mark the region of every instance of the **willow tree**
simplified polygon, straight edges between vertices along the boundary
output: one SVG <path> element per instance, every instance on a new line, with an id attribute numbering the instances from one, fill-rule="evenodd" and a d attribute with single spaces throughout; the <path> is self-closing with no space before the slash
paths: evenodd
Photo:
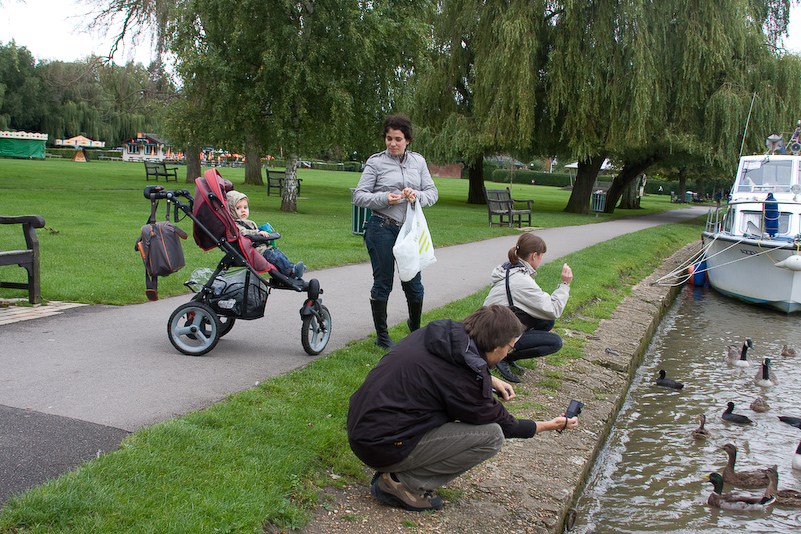
<path id="1" fill-rule="evenodd" d="M 485 155 L 500 152 L 522 154 L 535 152 L 546 139 L 540 126 L 545 116 L 542 79 L 547 60 L 547 49 L 554 30 L 552 19 L 557 13 L 552 2 L 519 0 L 505 1 L 493 0 L 481 2 L 465 0 L 441 1 L 432 22 L 434 39 L 424 63 L 418 64 L 414 86 L 415 116 L 424 127 L 420 138 L 430 159 L 446 161 L 460 160 L 467 164 L 469 183 L 468 203 L 484 203 L 483 178 L 483 159 Z"/>
<path id="2" fill-rule="evenodd" d="M 737 0 L 723 3 L 631 0 L 614 3 L 565 0 L 549 69 L 549 100 L 554 111 L 566 116 L 561 136 L 579 160 L 579 172 L 566 211 L 587 214 L 594 172 L 581 172 L 602 155 L 612 155 L 626 162 L 608 193 L 606 211 L 611 212 L 625 187 L 648 167 L 678 149 L 712 160 L 732 151 L 735 137 L 742 132 L 752 93 L 760 87 L 777 97 L 776 91 L 753 79 L 753 74 L 776 59 L 771 53 L 769 36 L 781 31 L 780 27 L 767 31 L 765 24 L 781 24 L 785 1 Z M 768 106 L 775 119 L 777 106 Z M 756 10 L 756 3 L 765 9 Z"/>
<path id="3" fill-rule="evenodd" d="M 801 89 L 801 72 L 798 67 L 798 58 L 778 54 L 775 45 L 778 37 L 785 33 L 789 4 L 787 0 L 754 0 L 739 4 L 734 10 L 721 9 L 717 6 L 660 3 L 658 8 L 670 8 L 668 12 L 657 12 L 656 21 L 672 20 L 669 32 L 663 33 L 665 50 L 682 50 L 682 54 L 661 54 L 661 70 L 671 74 L 671 79 L 690 80 L 694 83 L 675 84 L 664 92 L 676 103 L 668 107 L 664 131 L 650 130 L 643 135 L 636 151 L 624 150 L 621 158 L 625 163 L 609 190 L 606 211 L 611 213 L 624 190 L 652 164 L 686 151 L 697 169 L 697 160 L 705 161 L 713 173 L 718 169 L 734 170 L 744 140 L 749 151 L 764 151 L 764 139 L 778 125 L 791 125 L 795 97 Z M 749 117 L 755 128 L 744 138 Z"/>

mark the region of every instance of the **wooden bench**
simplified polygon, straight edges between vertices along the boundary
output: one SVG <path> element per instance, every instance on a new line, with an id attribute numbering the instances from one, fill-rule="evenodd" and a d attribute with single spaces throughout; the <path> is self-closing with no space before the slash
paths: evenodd
<path id="1" fill-rule="evenodd" d="M 26 216 L 0 216 L 0 224 L 21 224 L 27 248 L 26 250 L 12 250 L 6 251 L 0 250 L 0 266 L 9 265 L 17 265 L 26 269 L 28 276 L 28 283 L 10 282 L 0 282 L 1 288 L 28 289 L 28 299 L 31 304 L 38 304 L 42 302 L 40 283 L 39 243 L 34 229 L 44 227 L 45 223 L 43 217 L 36 215 L 28 215 Z"/>
<path id="2" fill-rule="evenodd" d="M 149 162 L 145 161 L 144 163 L 146 170 L 146 180 L 149 181 L 152 177 L 157 181 L 160 176 L 163 176 L 167 182 L 171 179 L 177 183 L 177 167 L 166 167 L 165 163 L 161 162 Z"/>
<path id="3" fill-rule="evenodd" d="M 485 194 L 487 203 L 489 226 L 497 225 L 501 226 L 505 225 L 511 228 L 514 223 L 521 228 L 524 222 L 527 226 L 531 226 L 532 205 L 535 201 L 530 199 L 524 200 L 516 199 L 512 199 L 509 188 L 502 190 L 485 189 Z M 515 203 L 524 204 L 528 206 L 524 209 L 515 209 Z M 493 217 L 498 217 L 498 222 L 493 222 Z"/>
<path id="4" fill-rule="evenodd" d="M 265 170 L 267 181 L 267 186 L 268 196 L 270 196 L 272 189 L 276 189 L 281 197 L 283 194 L 283 186 L 285 179 L 285 171 L 281 170 L 271 170 L 265 166 Z M 299 195 L 302 179 L 296 177 L 297 188 L 297 192 Z"/>

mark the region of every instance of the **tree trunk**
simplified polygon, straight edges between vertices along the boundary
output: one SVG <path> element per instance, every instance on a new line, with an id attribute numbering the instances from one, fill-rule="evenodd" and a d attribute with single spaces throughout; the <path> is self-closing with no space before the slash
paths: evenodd
<path id="1" fill-rule="evenodd" d="M 297 156 L 294 152 L 289 154 L 289 156 L 286 161 L 284 186 L 282 192 L 282 201 L 280 211 L 297 213 L 297 184 L 296 180 Z"/>
<path id="2" fill-rule="evenodd" d="M 198 146 L 190 145 L 186 147 L 186 168 L 187 170 L 186 183 L 194 183 L 196 179 L 202 175 L 202 172 L 200 156 L 200 149 Z"/>
<path id="3" fill-rule="evenodd" d="M 483 157 L 479 156 L 475 162 L 468 165 L 467 167 L 469 183 L 468 199 L 467 204 L 486 204 L 484 188 L 483 165 Z"/>
<path id="4" fill-rule="evenodd" d="M 589 214 L 590 202 L 593 184 L 602 165 L 605 159 L 605 155 L 599 155 L 585 160 L 579 161 L 576 178 L 570 198 L 564 211 L 570 213 L 585 214 Z"/>
<path id="5" fill-rule="evenodd" d="M 245 135 L 245 177 L 244 184 L 264 186 L 261 163 L 259 148 L 259 139 L 257 134 L 250 134 Z"/>
<path id="6" fill-rule="evenodd" d="M 638 161 L 626 162 L 618 175 L 614 179 L 608 192 L 605 206 L 604 213 L 613 213 L 615 208 L 623 193 L 633 182 L 636 186 L 636 178 L 655 163 L 660 161 L 665 157 L 662 155 L 653 154 Z M 625 209 L 628 207 L 621 204 L 621 208 Z"/>
<path id="7" fill-rule="evenodd" d="M 629 183 L 624 189 L 621 196 L 620 202 L 618 207 L 621 209 L 639 209 L 639 198 L 637 194 L 637 188 L 638 182 L 636 179 Z"/>
<path id="8" fill-rule="evenodd" d="M 685 199 L 686 187 L 686 169 L 682 168 L 679 172 L 679 183 L 678 202 L 683 203 Z"/>

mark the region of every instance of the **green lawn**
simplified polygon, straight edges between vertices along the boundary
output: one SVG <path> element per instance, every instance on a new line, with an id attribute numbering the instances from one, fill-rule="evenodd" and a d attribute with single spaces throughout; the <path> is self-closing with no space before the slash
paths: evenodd
<path id="1" fill-rule="evenodd" d="M 90 303 L 126 304 L 144 301 L 144 267 L 133 247 L 150 212 L 150 205 L 141 192 L 146 184 L 142 163 L 100 162 L 79 163 L 70 161 L 0 159 L 0 189 L 2 193 L 2 215 L 40 214 L 46 219 L 46 228 L 39 230 L 43 297 L 48 300 Z M 250 197 L 251 218 L 260 224 L 268 221 L 283 235 L 277 246 L 293 261 L 301 260 L 311 269 L 369 260 L 361 238 L 351 233 L 352 208 L 349 190 L 358 183 L 359 173 L 301 169 L 297 172 L 303 180 L 297 213 L 280 212 L 280 197 L 266 195 L 266 187 L 244 186 L 244 169 L 222 168 L 221 175 Z M 518 232 L 507 228 L 488 228 L 486 206 L 466 204 L 468 185 L 466 180 L 435 178 L 440 194 L 439 203 L 425 211 L 436 247 L 479 240 Z M 538 227 L 555 227 L 599 222 L 615 218 L 653 213 L 677 207 L 667 196 L 643 197 L 641 210 L 618 210 L 612 215 L 576 215 L 563 212 L 570 193 L 551 187 L 514 184 L 513 197 L 536 199 L 533 222 Z M 218 250 L 205 252 L 199 249 L 191 238 L 191 221 L 185 220 L 178 224 L 190 234 L 184 248 L 187 266 L 183 271 L 159 281 L 159 295 L 170 296 L 186 292 L 183 283 L 195 267 L 214 267 L 222 256 Z M 0 227 L 0 249 L 25 248 L 19 227 Z M 24 270 L 13 266 L 2 268 L 3 281 L 25 281 Z M 0 297 L 24 297 L 24 291 L 0 289 Z M 195 190 L 180 177 L 178 187 Z M 165 206 L 162 202 L 158 218 L 165 217 Z M 488 183 L 490 188 L 501 185 Z"/>
<path id="2" fill-rule="evenodd" d="M 126 439 L 119 450 L 86 463 L 56 479 L 10 499 L 0 512 L 0 534 L 45 533 L 127 534 L 224 532 L 261 533 L 268 524 L 278 527 L 270 532 L 300 528 L 309 520 L 312 507 L 320 502 L 320 487 L 357 482 L 367 485 L 370 473 L 348 448 L 345 430 L 348 398 L 383 354 L 369 339 L 353 342 L 306 367 L 275 378 L 202 410 L 145 428 Z M 696 223 L 666 225 L 628 234 L 566 256 L 564 260 L 582 271 L 582 283 L 574 283 L 566 310 L 556 326 L 556 332 L 594 333 L 600 320 L 609 316 L 633 285 L 652 272 L 668 256 L 685 244 L 699 239 L 701 225 Z M 559 390 L 560 367 L 583 355 L 584 335 L 564 336 L 566 345 L 558 353 L 538 360 L 523 360 L 519 362 L 550 378 L 516 387 L 518 397 L 507 406 L 516 416 L 538 419 L 553 417 L 562 406 L 549 406 L 530 401 L 538 389 Z M 482 304 L 487 288 L 473 295 L 424 314 L 424 323 L 439 318 L 462 319 Z M 562 262 L 551 262 L 541 267 L 537 280 L 545 287 L 554 287 L 559 279 Z M 409 332 L 404 323 L 389 330 L 396 341 Z"/>
<path id="3" fill-rule="evenodd" d="M 0 511 L 0 533 L 83 533 L 262 532 L 270 524 L 282 531 L 304 525 L 324 485 L 367 480 L 369 473 L 350 451 L 344 429 L 349 397 L 383 354 L 369 339 L 356 341 L 296 371 L 272 379 L 203 410 L 153 425 L 129 436 L 118 450 L 86 463 L 49 482 L 10 499 Z M 68 162 L 1 160 L 4 214 L 43 214 L 49 228 L 41 232 L 45 298 L 74 301 L 126 303 L 143 300 L 142 265 L 132 247 L 150 209 L 141 192 L 144 182 L 142 165 L 92 162 L 84 165 Z M 592 334 L 636 284 L 680 247 L 699 238 L 700 221 L 656 227 L 620 237 L 568 255 L 564 260 L 583 273 L 581 283 L 574 283 L 566 310 L 555 330 Z M 358 174 L 303 170 L 303 197 L 297 214 L 280 213 L 278 197 L 267 198 L 263 188 L 243 188 L 253 199 L 253 220 L 269 220 L 286 236 L 281 245 L 291 258 L 303 259 L 313 268 L 367 259 L 359 237 L 351 235 L 349 189 L 358 181 Z M 466 182 L 439 178 L 440 203 L 426 211 L 438 246 L 517 232 L 509 229 L 487 228 L 485 207 L 465 205 Z M 518 398 L 508 404 L 510 411 L 521 417 L 541 418 L 559 408 L 531 402 L 535 388 L 560 389 L 559 366 L 583 355 L 585 335 L 565 336 L 564 349 L 539 361 L 525 360 L 521 362 L 551 378 L 541 384 L 518 388 Z M 605 220 L 610 216 L 579 216 L 561 213 L 569 193 L 546 187 L 516 186 L 515 197 L 537 199 L 535 219 L 540 226 L 574 225 Z M 424 323 L 439 318 L 461 319 L 481 305 L 488 288 L 423 315 Z M 189 267 L 216 264 L 219 253 L 203 253 L 190 242 L 185 248 Z M 542 287 L 554 287 L 559 281 L 562 261 L 543 265 L 537 276 Z M 647 197 L 637 215 L 670 208 L 667 198 Z M 181 291 L 182 273 L 162 281 L 162 290 Z M 222 175 L 241 185 L 242 170 L 223 169 Z M 389 331 L 395 340 L 402 338 L 408 331 L 403 322 Z M 5 228 L 0 238 L 4 247 L 19 236 Z M 618 211 L 615 217 L 632 214 Z"/>

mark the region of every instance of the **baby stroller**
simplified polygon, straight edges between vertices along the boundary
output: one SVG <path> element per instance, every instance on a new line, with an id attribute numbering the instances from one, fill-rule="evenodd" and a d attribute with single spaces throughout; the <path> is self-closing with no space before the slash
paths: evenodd
<path id="1" fill-rule="evenodd" d="M 160 186 L 146 186 L 144 196 L 154 202 L 160 199 L 168 200 L 168 217 L 171 203 L 175 210 L 174 219 L 177 224 L 179 209 L 193 221 L 193 238 L 204 251 L 219 247 L 225 254 L 206 282 L 200 286 L 186 282 L 196 293 L 189 302 L 178 307 L 169 318 L 167 328 L 169 340 L 176 349 L 187 355 L 200 356 L 212 350 L 220 339 L 232 329 L 237 319 L 249 320 L 263 317 L 267 299 L 272 289 L 306 292 L 307 296 L 300 310 L 302 347 L 310 355 L 317 355 L 326 348 L 331 332 L 331 317 L 329 311 L 321 302 L 320 296 L 323 292 L 317 279 L 305 280 L 286 277 L 253 248 L 252 242 L 258 239 L 271 240 L 280 238 L 280 234 L 274 233 L 268 238 L 256 236 L 252 239 L 242 236 L 226 205 L 226 192 L 232 189 L 232 183 L 222 178 L 215 168 L 196 179 L 196 196 L 192 196 L 188 190 L 168 190 Z M 260 273 L 268 273 L 270 278 L 264 279 Z"/>

